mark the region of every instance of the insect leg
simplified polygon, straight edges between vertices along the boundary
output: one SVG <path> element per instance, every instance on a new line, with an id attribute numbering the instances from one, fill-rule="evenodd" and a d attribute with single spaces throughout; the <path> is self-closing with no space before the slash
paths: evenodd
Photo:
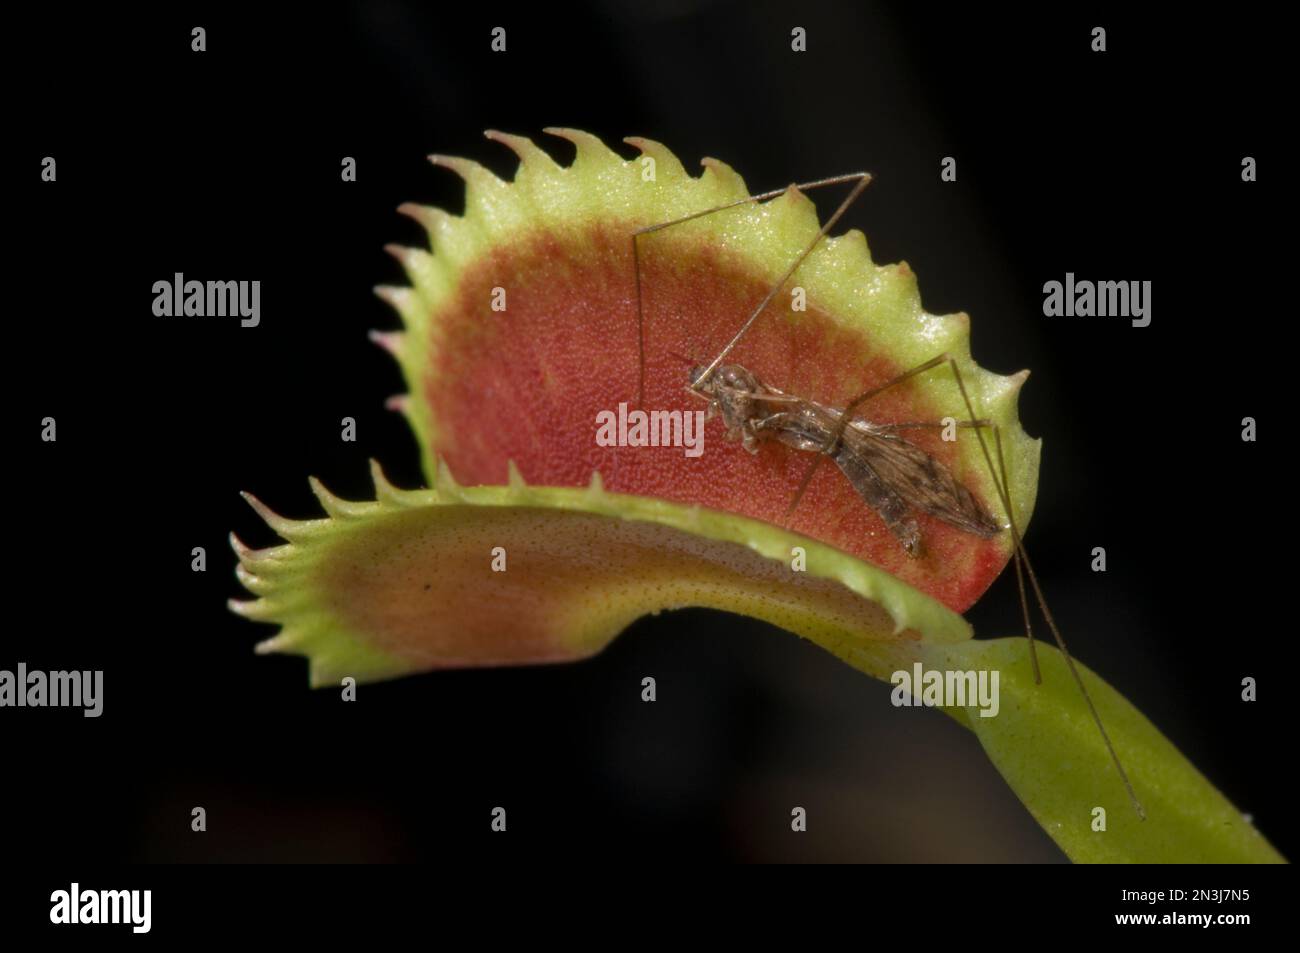
<path id="1" fill-rule="evenodd" d="M 706 369 L 697 382 L 697 386 L 704 382 L 733 348 L 767 305 L 816 245 L 829 231 L 871 180 L 870 173 L 858 172 L 793 185 L 801 191 L 856 181 L 856 186 L 791 267 L 752 313 L 731 341 Z M 637 305 L 638 341 L 638 406 L 644 406 L 645 376 L 645 353 L 643 299 L 638 241 L 642 236 L 728 209 L 777 197 L 785 192 L 784 188 L 751 196 L 669 221 L 648 226 L 634 231 L 631 238 Z"/>
<path id="2" fill-rule="evenodd" d="M 909 421 L 880 424 L 873 424 L 876 428 L 890 431 L 908 429 L 942 429 L 950 425 L 943 421 Z M 953 420 L 950 424 L 960 428 L 983 427 L 988 428 L 994 426 L 990 420 L 984 418 L 973 421 L 963 420 L 959 421 Z"/>
<path id="3" fill-rule="evenodd" d="M 787 518 L 792 513 L 806 490 L 823 456 L 833 452 L 850 420 L 852 411 L 868 399 L 897 384 L 925 371 L 952 360 L 947 354 L 941 354 L 857 396 L 847 405 L 821 453 L 811 462 L 799 487 L 787 510 Z M 1036 685 L 1042 682 L 1036 650 L 1021 561 L 1021 548 L 1013 544 L 1013 558 L 1026 636 L 1029 642 L 1031 661 Z M 987 419 L 971 419 L 966 421 L 953 421 L 958 427 L 975 428 L 992 428 L 999 451 L 999 458 L 1002 463 L 1001 484 L 996 473 L 991 474 L 1001 500 L 1006 500 L 1006 484 L 1005 463 L 1001 459 L 999 428 Z M 928 428 L 941 428 L 947 425 L 943 421 L 935 422 L 916 421 L 877 425 L 890 430 Z M 1008 508 L 1008 520 L 1012 519 Z"/>
<path id="4" fill-rule="evenodd" d="M 995 426 L 994 433 L 1003 479 L 999 480 L 986 442 L 980 429 L 975 430 L 986 464 L 997 488 L 1008 519 L 1014 545 L 1023 563 L 1025 572 L 1035 593 L 1035 599 L 1072 676 L 1082 695 L 1139 818 L 1145 821 L 1146 815 L 1082 679 L 1051 612 L 1018 530 L 1012 510 L 1005 475 L 1005 461 L 1002 457 L 1000 436 Z M 949 360 L 970 419 L 976 420 L 974 407 L 956 361 Z"/>
<path id="5" fill-rule="evenodd" d="M 1031 662 L 1035 684 L 1041 684 L 1042 680 L 1034 639 L 1026 590 L 1020 550 L 1021 546 L 1013 546 L 1013 559 L 1022 614 L 1027 638 L 1029 642 Z M 1009 496 L 1009 485 L 1005 465 L 999 428 L 993 424 L 993 433 L 1003 489 L 1000 494 L 1004 493 Z M 1008 522 L 1014 522 L 1008 509 Z"/>
<path id="6" fill-rule="evenodd" d="M 1030 644 L 1030 653 L 1035 683 L 1040 684 L 1042 680 L 1035 645 L 1032 625 L 1019 549 L 1013 546 L 1013 558 L 1026 636 Z M 1001 447 L 1000 430 L 992 421 L 986 418 L 958 421 L 949 419 L 958 428 L 987 428 L 992 431 L 1001 473 L 1001 482 L 1004 488 L 1007 484 L 1006 469 Z M 944 421 L 910 421 L 875 425 L 878 429 L 892 431 L 911 429 L 942 429 L 950 425 Z"/>
<path id="7" fill-rule="evenodd" d="M 1012 554 L 1026 636 L 1030 645 L 1030 654 L 1035 683 L 1041 684 L 1041 673 L 1038 661 L 1019 547 L 1013 546 Z M 975 420 L 950 421 L 960 428 L 987 428 L 992 431 L 1001 473 L 1001 487 L 1007 487 L 1007 476 L 1001 446 L 1000 429 L 990 419 L 982 418 Z M 900 422 L 875 425 L 878 429 L 892 431 L 908 429 L 942 429 L 949 425 L 943 421 L 921 421 L 919 422 Z M 999 488 L 999 499 L 1003 491 Z"/>

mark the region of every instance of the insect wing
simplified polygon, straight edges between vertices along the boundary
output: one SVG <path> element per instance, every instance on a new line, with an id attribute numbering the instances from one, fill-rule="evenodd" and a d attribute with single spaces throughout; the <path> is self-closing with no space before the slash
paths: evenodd
<path id="1" fill-rule="evenodd" d="M 910 506 L 958 528 L 984 538 L 991 538 L 1002 530 L 998 523 L 943 463 L 920 448 L 894 435 L 870 431 L 867 426 L 855 422 L 845 429 L 842 439 L 844 452 L 873 471 L 881 482 Z"/>

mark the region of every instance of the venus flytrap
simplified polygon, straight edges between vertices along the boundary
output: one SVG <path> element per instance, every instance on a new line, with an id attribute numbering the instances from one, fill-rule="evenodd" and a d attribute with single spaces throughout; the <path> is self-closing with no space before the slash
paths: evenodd
<path id="1" fill-rule="evenodd" d="M 792 187 L 759 204 L 731 168 L 711 159 L 695 178 L 658 142 L 627 140 L 654 163 L 623 159 L 586 132 L 553 130 L 577 148 L 574 164 L 563 167 L 528 139 L 489 132 L 522 160 L 512 184 L 467 160 L 432 157 L 467 181 L 466 215 L 403 206 L 428 231 L 433 251 L 392 248 L 412 287 L 379 289 L 403 319 L 404 330 L 372 335 L 399 361 L 410 392 L 391 401 L 417 433 L 431 490 L 397 490 L 374 467 L 375 501 L 343 502 L 312 481 L 327 518 L 292 522 L 249 500 L 287 544 L 257 551 L 235 542 L 240 580 L 258 598 L 231 604 L 235 612 L 282 627 L 258 649 L 307 655 L 313 685 L 385 679 L 438 668 L 567 661 L 597 653 L 639 615 L 685 606 L 712 606 L 761 618 L 808 638 L 865 673 L 887 681 L 899 670 L 999 673 L 997 715 L 979 701 L 944 710 L 973 731 L 1026 806 L 1071 857 L 1080 860 L 1281 860 L 1273 849 L 1141 715 L 1082 665 L 1075 665 L 1147 805 L 1149 820 L 1139 821 L 1058 651 L 1041 647 L 1043 684 L 1028 678 L 1026 640 L 977 641 L 960 615 L 1007 565 L 1016 531 L 973 535 L 922 515 L 922 546 L 904 549 L 844 480 L 812 479 L 797 513 L 785 511 L 806 472 L 784 447 L 726 442 L 718 419 L 694 458 L 669 441 L 600 441 L 593 422 L 625 402 L 664 414 L 699 410 L 685 393 L 682 358 L 709 360 L 753 306 L 796 265 L 799 306 L 764 314 L 729 358 L 809 399 L 831 405 L 923 362 L 953 371 L 908 378 L 872 403 L 873 418 L 885 423 L 977 417 L 998 436 L 1000 480 L 974 426 L 953 439 L 919 432 L 914 441 L 980 503 L 1024 532 L 1033 509 L 1039 446 L 1019 426 L 1014 405 L 1026 375 L 991 375 L 970 360 L 968 318 L 927 314 L 908 266 L 875 265 L 860 232 L 809 244 L 821 226 L 809 200 Z M 629 237 L 654 223 L 693 219 L 632 244 Z"/>

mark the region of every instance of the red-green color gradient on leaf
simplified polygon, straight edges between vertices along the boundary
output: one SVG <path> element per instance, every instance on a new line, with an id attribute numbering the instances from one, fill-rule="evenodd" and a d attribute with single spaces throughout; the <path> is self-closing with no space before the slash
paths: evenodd
<path id="1" fill-rule="evenodd" d="M 375 466 L 376 501 L 355 503 L 339 500 L 312 482 L 329 518 L 290 522 L 253 503 L 288 544 L 259 551 L 237 544 L 241 580 L 259 598 L 231 606 L 243 615 L 283 627 L 258 649 L 307 655 L 314 685 L 336 684 L 347 675 L 366 682 L 440 667 L 576 660 L 596 653 L 637 616 L 679 606 L 709 606 L 758 617 L 804 636 L 860 670 L 883 680 L 918 663 L 928 671 L 987 671 L 1001 674 L 999 712 L 986 719 L 975 706 L 946 712 L 976 733 L 991 759 L 1048 834 L 1075 860 L 1142 862 L 1167 861 L 1276 862 L 1282 859 L 1253 826 L 1126 700 L 1081 664 L 1079 668 L 1148 809 L 1148 820 L 1138 821 L 1074 683 L 1054 647 L 1040 646 L 1044 684 L 1032 683 L 1024 638 L 974 642 L 964 621 L 932 599 L 839 550 L 758 521 L 663 501 L 605 493 L 596 480 L 586 489 L 525 486 L 512 466 L 506 487 L 457 487 L 443 468 L 432 490 L 404 491 L 389 486 Z M 806 549 L 806 571 L 790 572 L 789 557 L 796 546 Z M 891 718 L 929 717 L 915 708 L 888 708 Z M 506 572 L 493 572 L 493 548 L 506 551 Z M 1107 811 L 1106 831 L 1094 830 L 1097 807 Z"/>
<path id="2" fill-rule="evenodd" d="M 625 161 L 590 135 L 562 130 L 578 147 L 574 164 L 563 168 L 527 139 L 497 135 L 523 159 L 514 182 L 507 184 L 473 162 L 439 159 L 467 180 L 466 215 L 456 218 L 433 208 L 405 208 L 429 230 L 433 252 L 398 249 L 414 288 L 381 290 L 405 319 L 406 333 L 382 337 L 401 362 L 412 395 L 401 403 L 422 444 L 427 472 L 440 456 L 462 484 L 501 484 L 512 459 L 530 484 L 581 486 L 598 470 L 610 490 L 734 512 L 789 528 L 866 560 L 960 612 L 974 602 L 1007 563 L 1009 532 L 987 541 L 923 516 L 924 556 L 912 560 L 834 466 L 823 466 L 792 518 L 785 511 L 812 457 L 772 443 L 755 456 L 724 437 L 720 418 L 708 422 L 702 457 L 687 457 L 680 447 L 601 447 L 596 444 L 597 414 L 637 406 L 638 356 L 632 231 L 745 197 L 744 182 L 724 164 L 708 159 L 703 176 L 691 178 L 664 146 L 633 139 L 645 156 Z M 925 313 L 908 266 L 873 264 L 860 231 L 822 242 L 729 358 L 788 393 L 840 405 L 864 390 L 945 351 L 957 359 L 979 415 L 995 419 L 1002 428 L 1013 501 L 1022 530 L 1029 520 L 1036 486 L 1038 443 L 1026 437 L 1015 416 L 1016 397 L 1025 375 L 1000 378 L 970 361 L 966 315 L 935 316 Z M 643 237 L 641 247 L 647 365 L 646 409 L 696 411 L 704 405 L 685 391 L 689 359 L 707 364 L 820 227 L 811 201 L 793 189 L 762 205 L 748 204 Z M 943 366 L 884 393 L 860 411 L 875 421 L 934 421 L 967 415 L 950 369 Z M 909 438 L 943 461 L 999 515 L 1003 512 L 975 438 L 968 430 L 952 443 L 932 431 L 911 430 Z M 807 311 L 795 312 L 789 287 L 806 292 Z M 505 311 L 493 310 L 495 288 L 505 291 Z M 654 179 L 648 181 L 646 157 L 654 159 Z"/>
<path id="3" fill-rule="evenodd" d="M 368 681 L 441 668 L 568 661 L 593 655 L 638 617 L 671 608 L 703 605 L 752 615 L 803 635 L 881 679 L 912 655 L 896 658 L 892 646 L 922 640 L 944 644 L 969 638 L 971 630 L 958 615 L 892 577 L 828 546 L 751 519 L 652 499 L 606 493 L 597 478 L 586 488 L 527 487 L 512 466 L 508 486 L 458 487 L 443 467 L 429 491 L 399 491 L 389 485 L 375 465 L 376 501 L 359 504 L 338 500 L 314 480 L 312 485 L 330 519 L 288 521 L 249 499 L 288 545 L 252 551 L 235 540 L 241 582 L 259 598 L 231 605 L 244 616 L 281 625 L 282 631 L 258 648 L 308 655 L 313 685 L 329 684 L 346 675 Z M 797 546 L 805 569 L 791 571 Z"/>

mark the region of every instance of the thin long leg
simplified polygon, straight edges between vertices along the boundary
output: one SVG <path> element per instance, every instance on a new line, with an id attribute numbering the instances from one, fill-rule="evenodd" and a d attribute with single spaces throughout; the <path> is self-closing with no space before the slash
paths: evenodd
<path id="1" fill-rule="evenodd" d="M 1035 684 L 1041 684 L 1042 680 L 1034 638 L 1025 586 L 1024 575 L 1020 554 L 1020 547 L 1013 547 L 1014 564 L 1026 636 L 1029 642 L 1031 662 Z M 999 428 L 995 424 L 992 428 L 1001 476 L 1001 484 L 1004 489 L 1009 487 Z M 1014 519 L 1008 509 L 1008 519 L 1010 523 Z"/>
<path id="2" fill-rule="evenodd" d="M 1042 680 L 1035 644 L 1019 549 L 1013 546 L 1013 559 L 1025 632 L 1030 645 L 1030 654 L 1035 683 L 1040 685 Z M 974 420 L 950 421 L 960 428 L 986 428 L 992 430 L 1001 474 L 1001 482 L 1003 487 L 1007 486 L 1007 477 L 1000 436 L 1000 428 L 986 417 Z M 948 421 L 920 421 L 918 422 L 899 422 L 875 425 L 878 429 L 894 431 L 908 429 L 942 429 L 948 426 Z"/>
<path id="3" fill-rule="evenodd" d="M 829 231 L 871 180 L 870 173 L 858 172 L 793 185 L 801 191 L 856 181 L 857 185 L 787 272 L 752 313 L 732 340 L 714 360 L 696 382 L 696 387 L 707 379 L 740 339 L 816 245 Z M 636 230 L 631 237 L 637 301 L 638 341 L 638 406 L 644 406 L 645 377 L 645 352 L 643 302 L 638 239 L 642 236 L 728 209 L 776 197 L 786 192 L 784 188 L 754 195 L 666 222 L 659 223 Z"/>
<path id="4" fill-rule="evenodd" d="M 811 462 L 786 512 L 787 519 L 797 506 L 824 456 L 833 452 L 850 420 L 852 411 L 868 399 L 901 382 L 951 360 L 948 355 L 942 354 L 908 370 L 881 385 L 872 388 L 852 399 L 842 412 L 838 423 L 824 446 Z M 1013 556 L 1026 635 L 1029 642 L 1031 661 L 1036 685 L 1041 683 L 1041 673 L 1038 661 L 1024 580 L 1020 546 L 1013 546 Z M 1001 457 L 1000 431 L 989 419 L 972 419 L 965 421 L 952 421 L 959 427 L 992 429 L 997 447 L 1001 469 L 1001 483 L 997 473 L 991 473 L 1001 501 L 1007 506 L 1005 461 Z M 877 426 L 894 430 L 924 428 L 942 428 L 947 424 L 940 422 L 902 422 Z M 1007 507 L 1009 522 L 1013 519 Z"/>
<path id="5" fill-rule="evenodd" d="M 1013 546 L 1013 558 L 1025 631 L 1030 645 L 1030 654 L 1035 683 L 1041 684 L 1041 673 L 1038 661 L 1024 580 L 1019 548 Z M 1001 471 L 1001 483 L 1004 488 L 1007 484 L 1006 468 L 1001 449 L 1000 429 L 988 418 L 951 422 L 959 428 L 987 428 L 992 430 Z M 950 425 L 944 421 L 909 421 L 875 425 L 880 429 L 893 431 L 909 429 L 942 429 Z M 818 454 L 810 466 L 787 513 L 788 517 L 812 478 L 812 474 L 824 454 Z M 849 406 L 850 408 L 883 389 L 876 388 L 855 399 Z M 830 450 L 838 442 L 837 438 L 830 442 Z M 841 420 L 848 420 L 847 411 Z M 1003 491 L 999 488 L 1000 498 Z"/>
<path id="6" fill-rule="evenodd" d="M 1022 608 L 1036 685 L 1042 681 L 1036 652 L 1024 583 L 1024 574 L 1028 576 L 1041 612 L 1082 695 L 1139 818 L 1145 820 L 1146 815 L 1083 681 L 1051 612 L 1020 535 L 1011 505 L 1005 464 L 999 427 L 995 424 L 991 426 L 999 467 L 995 468 L 982 432 L 986 419 L 978 418 L 956 361 L 948 355 L 940 355 L 857 397 L 847 405 L 825 451 L 832 452 L 849 420 L 851 410 L 869 398 L 898 383 L 946 361 L 951 367 L 968 413 L 967 425 L 974 429 L 984 458 L 1007 518 L 1013 541 L 1013 553 Z M 809 467 L 794 502 L 803 494 L 823 453 L 817 456 Z M 915 426 L 927 426 L 929 422 L 915 422 Z"/>
<path id="7" fill-rule="evenodd" d="M 992 429 L 999 466 L 998 471 L 994 470 L 982 434 L 977 430 L 976 436 L 978 440 L 1001 504 L 1006 515 L 1013 540 L 1013 555 L 1023 616 L 1035 683 L 1041 684 L 1041 674 L 1024 585 L 1024 571 L 1022 560 L 1028 558 L 1019 535 L 1010 501 L 1005 462 L 1001 447 L 1000 429 L 995 425 Z M 974 409 L 967 392 L 958 366 L 954 359 L 948 359 L 970 418 L 974 419 Z M 1038 591 L 1037 600 L 1046 617 L 1047 613 L 1042 594 Z"/>
<path id="8" fill-rule="evenodd" d="M 821 452 L 814 456 L 786 512 L 787 519 L 797 506 L 824 456 L 833 452 L 851 418 L 851 412 L 868 399 L 901 382 L 951 360 L 947 354 L 941 354 L 855 397 L 845 408 L 836 427 Z M 1013 546 L 1013 557 L 1026 635 L 1029 645 L 1032 667 L 1036 684 L 1041 684 L 1041 676 L 1030 615 L 1019 546 Z M 960 427 L 991 427 L 997 444 L 1002 473 L 1000 485 L 997 473 L 991 473 L 1000 498 L 1004 500 L 1008 497 L 1004 488 L 1006 484 L 1005 464 L 1001 457 L 999 429 L 986 419 L 972 419 L 965 421 L 953 421 Z M 903 422 L 884 426 L 894 429 L 941 427 L 946 425 L 942 422 Z M 1008 520 L 1012 519 L 1008 508 Z"/>
<path id="9" fill-rule="evenodd" d="M 950 425 L 944 421 L 908 421 L 872 425 L 878 429 L 883 430 L 926 429 L 943 429 Z M 964 420 L 952 420 L 952 425 L 961 428 L 968 428 L 977 427 L 990 428 L 994 426 L 991 420 L 982 418 L 974 421 Z"/>
<path id="10" fill-rule="evenodd" d="M 1139 818 L 1145 821 L 1146 815 L 1082 679 L 1051 612 L 1016 525 L 1005 481 L 999 481 L 989 450 L 980 429 L 976 427 L 975 432 L 989 471 L 993 477 L 1007 515 L 1014 545 L 1019 554 L 1034 592 L 1037 603 L 1072 676 L 1082 695 Z M 970 419 L 976 419 L 974 408 L 955 360 L 949 360 Z M 1000 436 L 997 443 L 1000 449 Z"/>
<path id="11" fill-rule="evenodd" d="M 1013 558 L 1025 631 L 1030 647 L 1030 655 L 1035 684 L 1041 684 L 1042 679 L 1036 649 L 1019 548 L 1013 546 Z M 1000 436 L 1000 428 L 986 417 L 974 420 L 952 421 L 958 428 L 986 428 L 992 430 L 1001 476 L 1001 486 L 1007 487 L 1007 477 Z M 876 427 L 893 431 L 907 429 L 941 429 L 949 425 L 943 421 L 925 421 L 921 422 L 900 422 L 885 424 L 875 424 Z M 1000 487 L 999 498 L 1003 495 Z"/>

